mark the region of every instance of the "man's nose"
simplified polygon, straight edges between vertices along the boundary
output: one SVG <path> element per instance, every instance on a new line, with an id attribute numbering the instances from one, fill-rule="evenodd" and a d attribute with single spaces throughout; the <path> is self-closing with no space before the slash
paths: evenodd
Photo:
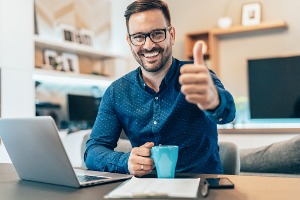
<path id="1" fill-rule="evenodd" d="M 150 36 L 147 36 L 145 39 L 144 49 L 150 50 L 154 48 L 152 47 L 155 47 L 155 43 L 151 41 L 153 40 L 150 39 Z"/>

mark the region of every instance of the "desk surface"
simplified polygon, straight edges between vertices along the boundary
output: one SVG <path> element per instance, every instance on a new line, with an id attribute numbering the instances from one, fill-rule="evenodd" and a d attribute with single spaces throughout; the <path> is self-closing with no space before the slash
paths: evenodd
<path id="1" fill-rule="evenodd" d="M 99 200 L 103 199 L 103 196 L 111 191 L 123 182 L 118 182 L 84 188 L 79 189 L 54 185 L 19 180 L 14 168 L 11 164 L 0 164 L 0 189 L 1 199 L 30 200 L 40 199 L 47 200 L 55 200 L 60 199 L 69 200 Z M 200 192 L 198 199 L 203 199 L 212 200 L 216 199 L 235 200 L 247 200 L 245 199 L 254 200 L 270 200 L 268 199 L 277 200 L 275 199 L 281 200 L 285 199 L 290 200 L 298 200 L 300 195 L 300 178 L 258 177 L 260 176 L 238 176 L 226 175 L 235 185 L 235 189 L 219 190 L 210 190 L 207 198 L 201 197 Z M 201 175 L 193 174 L 188 177 L 198 177 L 202 178 L 206 175 Z"/>

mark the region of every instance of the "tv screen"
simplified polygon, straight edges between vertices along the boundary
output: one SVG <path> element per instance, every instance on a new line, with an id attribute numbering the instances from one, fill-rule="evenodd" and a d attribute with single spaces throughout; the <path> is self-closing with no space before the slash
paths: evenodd
<path id="1" fill-rule="evenodd" d="M 300 56 L 294 56 L 290 57 L 283 57 L 271 58 L 248 60 L 248 76 L 250 115 L 252 119 L 285 119 L 300 118 Z"/>
<path id="2" fill-rule="evenodd" d="M 68 94 L 68 106 L 69 116 L 69 120 L 74 122 L 83 121 L 89 122 L 92 123 L 95 121 L 100 103 L 101 99 L 102 98 L 96 98 L 92 96 L 88 96 L 78 95 Z"/>

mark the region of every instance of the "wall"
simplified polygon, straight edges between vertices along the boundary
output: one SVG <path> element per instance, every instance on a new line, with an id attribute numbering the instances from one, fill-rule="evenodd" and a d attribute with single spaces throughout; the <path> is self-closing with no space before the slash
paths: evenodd
<path id="1" fill-rule="evenodd" d="M 300 13 L 298 9 L 300 6 L 300 1 L 294 0 L 274 0 L 270 1 L 266 0 L 258 0 L 262 5 L 262 21 L 285 20 L 288 24 L 289 28 L 285 31 L 268 32 L 248 34 L 241 36 L 222 37 L 220 44 L 220 65 L 221 73 L 220 77 L 226 88 L 231 91 L 235 97 L 242 96 L 248 96 L 247 81 L 246 60 L 249 58 L 280 56 L 281 55 L 291 55 L 300 54 L 300 27 L 299 25 Z M 169 4 L 174 25 L 176 29 L 176 43 L 173 50 L 176 57 L 184 60 L 184 36 L 186 32 L 192 32 L 202 30 L 207 30 L 211 28 L 217 27 L 217 19 L 226 15 L 233 19 L 233 25 L 239 25 L 241 20 L 241 8 L 242 4 L 250 0 L 213 0 L 209 1 L 201 0 L 176 1 L 166 0 Z"/>
<path id="2" fill-rule="evenodd" d="M 111 34 L 112 32 L 111 38 L 113 39 L 111 45 L 112 51 L 120 54 L 128 58 L 128 65 L 127 72 L 128 72 L 138 67 L 138 64 L 133 57 L 128 44 L 126 40 L 126 32 L 127 34 L 126 25 L 126 21 L 124 15 L 126 8 L 129 4 L 133 2 L 133 0 L 121 0 L 123 1 L 115 0 L 111 0 L 112 7 L 111 14 Z M 116 70 L 121 70 L 121 68 L 117 68 Z"/>
<path id="3" fill-rule="evenodd" d="M 0 0 L 0 80 L 0 85 L 1 83 L 1 71 L 3 63 L 2 59 L 3 60 L 2 56 L 3 54 L 3 38 L 2 34 L 3 30 L 3 20 L 2 21 L 1 19 L 3 19 L 2 13 L 3 13 L 3 11 L 2 0 Z M 0 118 L 1 116 L 1 98 L 2 100 L 1 95 L 1 85 L 0 87 Z"/>
<path id="4" fill-rule="evenodd" d="M 34 88 L 32 79 L 33 59 L 33 48 L 34 50 L 33 41 L 33 1 L 11 0 L 1 0 L 0 25 L 1 25 L 0 44 L 0 53 L 2 57 L 0 58 L 1 76 L 1 117 L 11 117 L 34 116 Z"/>
<path id="5" fill-rule="evenodd" d="M 247 80 L 247 58 L 270 57 L 275 56 L 300 54 L 300 28 L 299 24 L 300 14 L 299 9 L 300 5 L 300 1 L 294 0 L 274 0 L 270 1 L 266 0 L 258 0 L 262 5 L 262 21 L 284 20 L 288 23 L 289 29 L 282 31 L 268 31 L 260 33 L 246 34 L 238 36 L 223 37 L 220 41 L 220 66 L 221 73 L 220 78 L 224 85 L 235 97 L 243 96 L 248 97 Z M 241 22 L 241 7 L 243 3 L 253 1 L 245 0 L 213 0 L 209 1 L 203 0 L 174 1 L 170 0 L 166 0 L 170 7 L 172 18 L 172 23 L 176 29 L 176 42 L 173 49 L 174 56 L 184 60 L 184 39 L 185 33 L 206 30 L 217 27 L 217 19 L 224 16 L 230 16 L 233 20 L 233 25 L 239 25 Z M 292 134 L 220 134 L 219 139 L 222 141 L 232 141 L 238 144 L 240 148 L 247 148 L 265 145 L 292 137 L 300 133 Z"/>

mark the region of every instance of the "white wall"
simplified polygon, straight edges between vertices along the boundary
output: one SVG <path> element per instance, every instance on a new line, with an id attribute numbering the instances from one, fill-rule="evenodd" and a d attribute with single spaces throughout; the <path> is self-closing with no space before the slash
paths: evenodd
<path id="1" fill-rule="evenodd" d="M 128 72 L 138 67 L 138 64 L 133 57 L 128 44 L 127 45 L 126 36 L 127 32 L 126 25 L 126 21 L 124 15 L 126 9 L 129 4 L 133 2 L 133 0 L 111 0 L 111 9 L 112 7 L 111 16 L 111 30 L 112 36 L 111 34 L 112 41 L 111 45 L 112 51 L 122 55 L 128 58 L 128 64 L 127 72 Z M 118 71 L 117 74 L 124 74 L 125 72 L 119 70 L 123 70 L 125 68 L 115 68 L 116 71 Z"/>
<path id="2" fill-rule="evenodd" d="M 3 26 L 2 23 L 3 23 L 1 19 L 3 18 L 2 15 L 3 11 L 2 0 L 0 0 L 0 118 L 1 116 L 1 98 L 2 100 L 1 95 L 1 80 L 2 78 L 1 73 L 3 62 L 2 64 L 3 60 L 2 56 L 3 52 L 3 38 L 2 34 L 3 30 Z"/>
<path id="3" fill-rule="evenodd" d="M 32 71 L 34 66 L 33 57 L 34 53 L 33 32 L 33 0 L 29 0 L 25 1 L 21 0 L 2 0 L 0 22 L 2 28 L 0 38 L 1 43 L 0 44 L 2 58 L 1 59 L 1 75 L 2 73 L 1 82 L 1 117 L 11 117 L 34 116 L 34 87 L 32 79 Z"/>

